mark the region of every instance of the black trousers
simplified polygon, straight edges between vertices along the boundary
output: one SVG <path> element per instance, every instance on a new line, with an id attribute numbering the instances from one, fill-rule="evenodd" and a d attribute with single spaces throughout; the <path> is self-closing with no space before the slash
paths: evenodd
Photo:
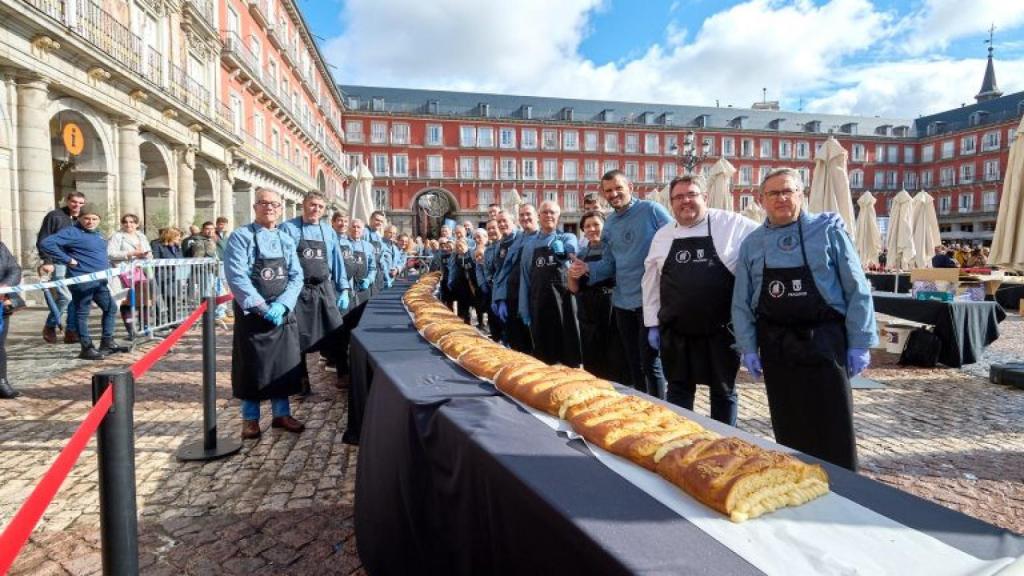
<path id="1" fill-rule="evenodd" d="M 335 357 L 337 372 L 339 376 L 350 373 L 349 351 L 351 340 L 351 333 L 358 325 L 368 302 L 363 302 L 347 313 L 344 317 L 344 323 L 338 331 L 335 345 L 336 355 Z M 332 357 L 327 356 L 329 360 Z"/>
<path id="2" fill-rule="evenodd" d="M 624 350 L 630 378 L 630 382 L 624 382 L 636 389 L 661 399 L 665 399 L 667 383 L 664 377 L 659 352 L 649 345 L 647 337 L 647 329 L 644 324 L 642 308 L 631 310 L 624 309 L 614 308 L 616 323 L 618 327 Z"/>
<path id="3" fill-rule="evenodd" d="M 7 378 L 8 370 L 8 356 L 6 350 L 6 342 L 10 325 L 12 318 L 11 314 L 4 314 L 3 319 L 4 321 L 2 329 L 0 332 L 0 378 L 5 379 Z"/>

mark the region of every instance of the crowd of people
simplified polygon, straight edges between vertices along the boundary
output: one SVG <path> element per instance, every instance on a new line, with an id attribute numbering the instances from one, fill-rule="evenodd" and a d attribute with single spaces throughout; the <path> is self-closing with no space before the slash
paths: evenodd
<path id="1" fill-rule="evenodd" d="M 932 261 L 932 268 L 988 268 L 988 258 L 991 250 L 987 247 L 955 243 L 936 245 Z"/>

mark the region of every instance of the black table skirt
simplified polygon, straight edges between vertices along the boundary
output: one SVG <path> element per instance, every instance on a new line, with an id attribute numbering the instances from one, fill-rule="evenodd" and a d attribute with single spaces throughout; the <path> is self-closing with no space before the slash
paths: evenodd
<path id="1" fill-rule="evenodd" d="M 1024 299 L 1024 284 L 1003 284 L 997 290 L 995 294 L 996 301 L 1006 310 L 1019 310 L 1021 299 Z"/>
<path id="2" fill-rule="evenodd" d="M 866 276 L 874 291 L 886 292 L 909 293 L 911 289 L 912 285 L 909 274 L 865 273 Z"/>
<path id="3" fill-rule="evenodd" d="M 956 367 L 977 362 L 981 357 L 985 347 L 997 339 L 999 335 L 998 325 L 1007 315 L 996 302 L 947 302 L 916 300 L 907 296 L 873 293 L 874 311 L 887 315 L 934 326 L 934 332 L 943 343 L 939 361 L 948 367 Z"/>
<path id="4" fill-rule="evenodd" d="M 367 331 L 361 336 L 374 369 L 363 421 L 356 481 L 355 522 L 359 556 L 369 574 L 625 574 L 629 573 L 758 574 L 754 567 L 595 460 L 581 443 L 561 437 L 484 383 L 450 362 L 420 338 L 418 350 L 382 351 L 381 344 L 408 341 L 392 333 Z M 827 464 L 834 491 L 983 559 L 1024 554 L 1021 537 Z M 675 407 L 711 430 L 725 431 L 776 449 L 780 447 Z"/>

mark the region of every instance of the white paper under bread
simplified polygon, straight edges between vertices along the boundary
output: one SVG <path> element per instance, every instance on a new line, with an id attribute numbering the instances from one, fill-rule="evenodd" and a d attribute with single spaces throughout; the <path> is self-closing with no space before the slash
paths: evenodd
<path id="1" fill-rule="evenodd" d="M 964 576 L 1010 575 L 1024 573 L 1024 558 L 1016 562 L 1012 558 L 984 561 L 918 531 L 901 524 L 833 492 L 797 507 L 787 507 L 742 523 L 736 523 L 694 499 L 659 475 L 584 440 L 593 455 L 611 470 L 671 509 L 766 574 L 785 576 L 795 575 Z M 580 438 L 565 421 L 533 408 L 506 395 L 547 426 L 572 438 Z"/>

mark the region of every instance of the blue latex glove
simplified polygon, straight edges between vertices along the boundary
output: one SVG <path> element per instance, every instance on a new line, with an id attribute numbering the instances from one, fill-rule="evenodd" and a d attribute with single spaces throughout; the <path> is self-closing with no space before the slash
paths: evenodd
<path id="1" fill-rule="evenodd" d="M 394 277 L 389 274 L 388 273 L 385 277 L 386 282 L 386 287 L 389 288 L 393 286 L 394 281 Z"/>
<path id="2" fill-rule="evenodd" d="M 2 307 L 0 307 L 0 331 L 2 331 L 5 323 L 5 320 L 4 315 L 2 311 Z"/>
<path id="3" fill-rule="evenodd" d="M 553 253 L 558 256 L 565 256 L 566 252 L 565 251 L 564 243 L 559 239 L 554 239 L 550 246 Z"/>
<path id="4" fill-rule="evenodd" d="M 868 349 L 852 348 L 847 351 L 847 361 L 846 365 L 848 374 L 851 377 L 856 376 L 868 367 L 870 363 L 870 353 Z"/>
<path id="5" fill-rule="evenodd" d="M 343 290 L 339 296 L 337 301 L 337 305 L 340 310 L 345 310 L 349 307 L 350 299 L 349 295 L 348 290 Z"/>
<path id="6" fill-rule="evenodd" d="M 505 300 L 497 301 L 497 314 L 499 318 L 502 322 L 507 322 L 508 316 L 508 310 Z"/>
<path id="7" fill-rule="evenodd" d="M 371 279 L 369 278 L 364 278 L 364 279 L 360 281 L 358 287 L 360 291 L 363 291 L 368 290 L 371 284 Z"/>
<path id="8" fill-rule="evenodd" d="M 529 327 L 531 324 L 532 320 L 528 313 L 527 315 L 521 315 L 521 320 L 525 326 Z"/>
<path id="9" fill-rule="evenodd" d="M 494 316 L 499 316 L 499 303 L 500 302 L 496 301 L 491 303 L 490 309 Z"/>
<path id="10" fill-rule="evenodd" d="M 273 303 L 264 315 L 264 319 L 272 323 L 276 326 L 280 326 L 284 323 L 284 318 L 287 313 L 287 309 L 283 304 L 277 303 Z"/>
<path id="11" fill-rule="evenodd" d="M 660 327 L 649 327 L 648 330 L 647 339 L 649 346 L 656 351 L 660 351 L 661 344 L 660 331 Z"/>
<path id="12" fill-rule="evenodd" d="M 741 361 L 743 365 L 754 378 L 761 378 L 763 369 L 758 353 L 742 353 Z"/>

